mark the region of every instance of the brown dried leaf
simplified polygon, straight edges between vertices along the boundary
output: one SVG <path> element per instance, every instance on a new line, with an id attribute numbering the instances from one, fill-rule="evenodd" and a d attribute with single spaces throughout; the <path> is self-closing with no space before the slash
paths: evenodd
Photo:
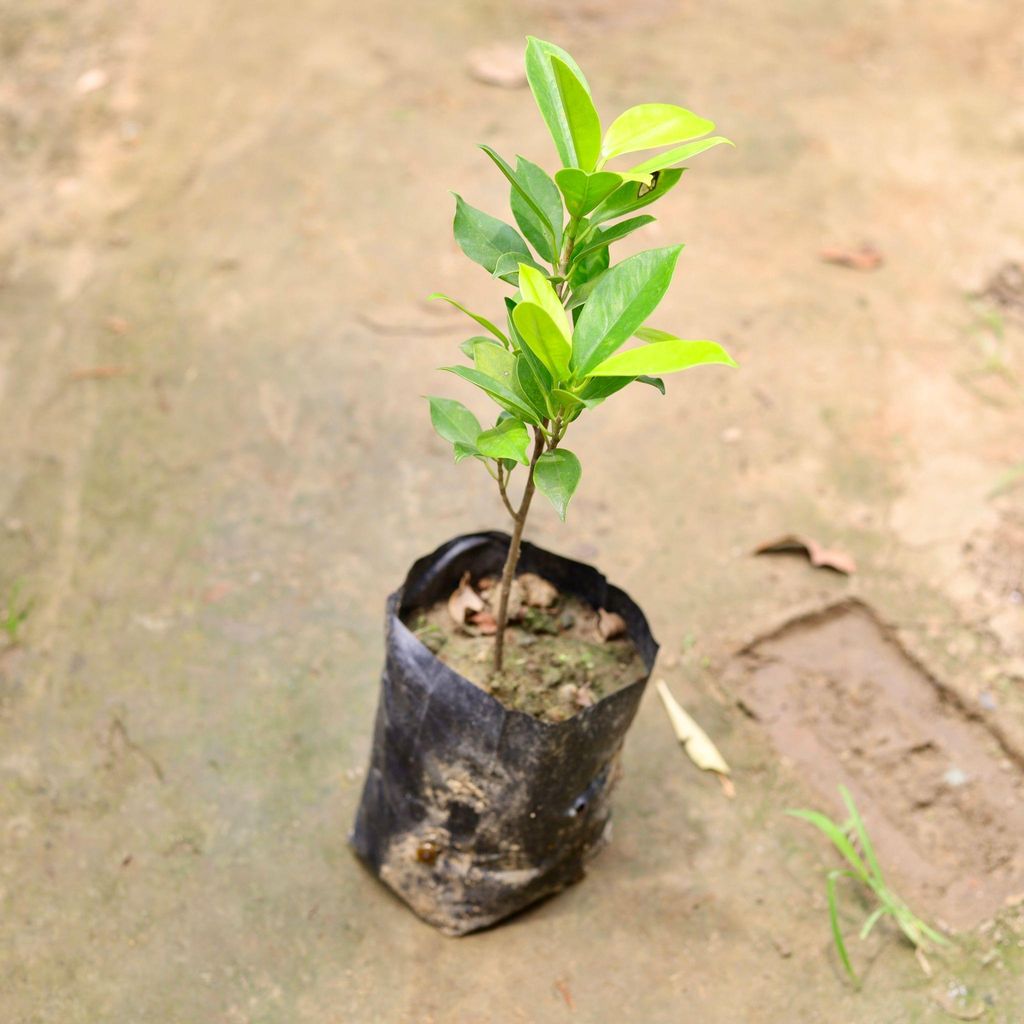
<path id="1" fill-rule="evenodd" d="M 884 258 L 881 252 L 873 245 L 869 243 L 863 243 L 854 248 L 834 247 L 827 247 L 821 251 L 819 255 L 822 261 L 860 271 L 872 271 L 878 269 L 884 263 Z"/>
<path id="2" fill-rule="evenodd" d="M 556 602 L 560 593 L 555 586 L 541 577 L 533 573 L 523 573 L 516 578 L 522 590 L 523 600 L 527 606 L 539 608 L 548 608 Z"/>
<path id="3" fill-rule="evenodd" d="M 845 575 L 853 575 L 857 569 L 855 559 L 843 550 L 832 548 L 826 548 L 811 538 L 800 535 L 787 535 L 762 544 L 754 550 L 753 555 L 786 553 L 796 551 L 805 553 L 814 567 L 827 568 Z"/>
<path id="4" fill-rule="evenodd" d="M 497 634 L 497 622 L 494 617 L 488 610 L 484 610 L 472 613 L 470 618 L 472 623 L 479 631 L 481 635 L 489 636 Z"/>
<path id="5" fill-rule="evenodd" d="M 519 88 L 526 85 L 527 80 L 520 47 L 498 44 L 472 50 L 467 57 L 467 68 L 471 77 L 484 84 L 509 89 Z"/>
<path id="6" fill-rule="evenodd" d="M 463 574 L 458 587 L 448 599 L 448 611 L 455 623 L 460 626 L 465 625 L 468 612 L 480 612 L 484 607 L 484 603 L 471 584 L 471 575 L 469 571 Z"/>
<path id="7" fill-rule="evenodd" d="M 603 642 L 622 636 L 626 633 L 626 624 L 622 617 L 616 613 L 607 611 L 603 608 L 598 610 L 597 632 Z"/>

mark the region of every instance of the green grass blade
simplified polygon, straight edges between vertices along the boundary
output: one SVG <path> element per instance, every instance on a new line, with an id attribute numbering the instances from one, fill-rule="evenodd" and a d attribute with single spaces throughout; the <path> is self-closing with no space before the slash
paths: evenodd
<path id="1" fill-rule="evenodd" d="M 889 909 L 884 904 L 875 909 L 865 922 L 859 934 L 859 939 L 864 940 L 868 937 L 874 926 L 878 921 Z"/>
<path id="2" fill-rule="evenodd" d="M 846 835 L 833 821 L 823 814 L 811 810 L 799 809 L 785 811 L 791 816 L 804 820 L 813 825 L 826 835 L 841 854 L 848 862 L 856 873 L 857 877 L 866 884 L 871 885 L 871 877 L 868 870 Z"/>
<path id="3" fill-rule="evenodd" d="M 840 785 L 839 790 L 860 844 L 871 873 L 879 886 L 884 886 L 884 879 L 872 844 L 857 808 L 849 791 L 845 786 Z"/>
<path id="4" fill-rule="evenodd" d="M 827 888 L 830 922 L 834 943 L 841 962 L 855 985 L 859 987 L 859 980 L 852 966 L 841 931 L 838 915 L 836 888 L 836 879 L 849 873 L 837 870 L 829 872 L 827 879 Z"/>

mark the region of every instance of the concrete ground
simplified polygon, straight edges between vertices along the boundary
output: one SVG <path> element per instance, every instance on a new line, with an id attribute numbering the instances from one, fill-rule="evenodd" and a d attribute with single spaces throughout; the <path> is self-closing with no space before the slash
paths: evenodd
<path id="1" fill-rule="evenodd" d="M 789 617 L 855 594 L 927 670 L 954 714 L 997 735 L 1019 802 L 1024 739 L 1024 491 L 1013 472 L 1024 457 L 1024 299 L 1010 287 L 971 299 L 1007 262 L 1024 259 L 1024 20 L 1004 0 L 718 3 L 353 2 L 6 0 L 0 7 L 0 606 L 18 580 L 28 617 L 0 658 L 0 1020 L 11 1024 L 365 1022 L 899 1022 L 1024 1020 L 1024 921 L 1011 898 L 998 913 L 965 911 L 960 942 L 923 974 L 908 947 L 883 928 L 855 955 L 868 976 L 860 993 L 844 982 L 831 950 L 823 888 L 833 851 L 782 809 L 810 805 L 838 814 L 836 791 L 736 703 L 737 651 Z M 356 865 L 345 845 L 366 762 L 382 654 L 382 604 L 413 559 L 459 531 L 504 525 L 490 482 L 431 433 L 421 393 L 466 394 L 432 369 L 452 360 L 466 324 L 422 298 L 436 288 L 493 311 L 500 291 L 453 246 L 448 188 L 499 214 L 506 188 L 474 143 L 552 163 L 553 151 L 527 91 L 486 86 L 466 73 L 469 52 L 532 33 L 566 44 L 587 71 L 603 112 L 656 98 L 693 106 L 738 143 L 696 161 L 643 244 L 688 243 L 658 324 L 727 343 L 742 367 L 672 379 L 668 397 L 626 391 L 574 429 L 585 476 L 566 525 L 539 508 L 528 529 L 533 540 L 596 563 L 644 604 L 664 651 L 659 670 L 735 766 L 735 800 L 683 756 L 652 693 L 628 739 L 613 842 L 582 884 L 498 929 L 458 941 L 425 928 Z M 841 546 L 860 563 L 850 580 L 789 558 L 751 558 L 757 543 L 793 531 Z M 885 263 L 869 273 L 823 263 L 821 249 L 873 243 Z M 915 892 L 915 863 L 897 862 L 893 883 Z M 847 892 L 846 929 L 864 915 Z"/>

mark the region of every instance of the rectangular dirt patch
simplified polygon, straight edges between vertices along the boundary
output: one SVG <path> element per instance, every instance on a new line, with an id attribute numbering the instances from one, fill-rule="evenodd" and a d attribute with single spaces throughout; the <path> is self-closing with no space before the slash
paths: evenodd
<path id="1" fill-rule="evenodd" d="M 1024 777 L 1019 762 L 980 719 L 972 715 L 902 648 L 866 606 L 850 601 L 816 615 L 800 618 L 748 647 L 734 662 L 726 679 L 731 690 L 769 734 L 777 750 L 821 795 L 820 808 L 838 814 L 837 785 L 846 783 L 857 802 L 891 883 L 917 911 L 959 929 L 971 927 L 995 913 L 1007 898 L 1024 890 Z"/>

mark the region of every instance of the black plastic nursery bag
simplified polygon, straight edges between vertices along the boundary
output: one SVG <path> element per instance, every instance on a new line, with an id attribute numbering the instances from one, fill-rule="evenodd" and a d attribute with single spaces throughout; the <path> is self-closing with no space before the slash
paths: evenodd
<path id="1" fill-rule="evenodd" d="M 511 541 L 506 533 L 490 532 L 456 537 L 413 565 L 402 587 L 387 599 L 386 658 L 368 775 L 350 842 L 359 858 L 423 919 L 449 935 L 461 935 L 485 927 L 582 878 L 585 862 L 608 842 L 611 792 L 617 777 L 619 750 L 635 714 L 658 649 L 642 611 L 625 592 L 613 586 L 594 568 L 523 543 L 518 571 L 537 574 L 594 606 L 620 614 L 647 668 L 644 676 L 563 722 L 549 723 L 509 708 L 442 663 L 401 621 L 401 615 L 449 596 L 468 569 L 474 578 L 500 574 Z"/>

